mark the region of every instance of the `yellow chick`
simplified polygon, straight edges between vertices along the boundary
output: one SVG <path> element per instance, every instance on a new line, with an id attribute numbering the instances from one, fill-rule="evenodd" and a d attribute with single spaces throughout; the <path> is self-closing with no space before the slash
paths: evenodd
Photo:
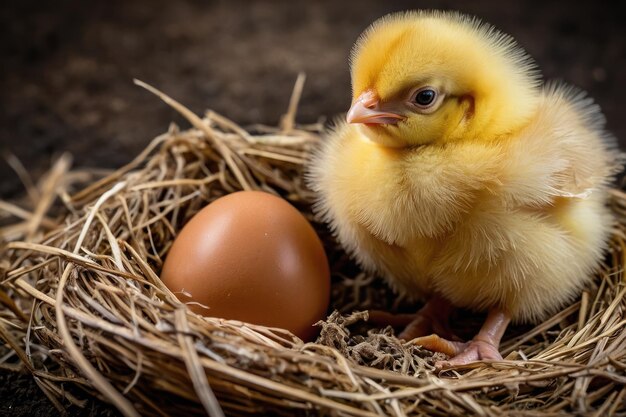
<path id="1" fill-rule="evenodd" d="M 351 56 L 353 100 L 346 122 L 337 124 L 313 159 L 309 172 L 309 185 L 320 196 L 315 209 L 327 220 L 341 243 L 365 269 L 382 274 L 394 288 L 412 297 L 429 300 L 399 336 L 453 357 L 439 366 L 459 365 L 482 359 L 500 359 L 499 342 L 510 321 L 535 322 L 546 318 L 579 294 L 604 254 L 613 220 L 606 206 L 607 186 L 618 165 L 614 140 L 604 129 L 604 119 L 596 105 L 580 91 L 560 83 L 542 84 L 534 62 L 512 38 L 470 16 L 449 12 L 421 11 L 387 15 L 374 23 L 358 39 Z M 429 334 L 434 330 L 446 334 L 447 315 L 453 306 L 489 311 L 483 327 L 471 341 L 464 343 Z"/>

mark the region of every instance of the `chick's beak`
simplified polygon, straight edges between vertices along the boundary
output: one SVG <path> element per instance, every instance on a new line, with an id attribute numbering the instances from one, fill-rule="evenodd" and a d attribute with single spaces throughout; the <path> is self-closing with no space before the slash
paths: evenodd
<path id="1" fill-rule="evenodd" d="M 381 106 L 379 97 L 372 90 L 368 90 L 363 93 L 355 100 L 347 114 L 347 123 L 353 123 L 376 124 L 395 124 L 399 121 L 404 119 L 405 117 L 397 113 L 387 111 Z"/>

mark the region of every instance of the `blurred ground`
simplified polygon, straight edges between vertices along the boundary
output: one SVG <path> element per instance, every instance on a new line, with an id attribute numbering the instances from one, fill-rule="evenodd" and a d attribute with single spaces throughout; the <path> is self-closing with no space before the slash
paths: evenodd
<path id="1" fill-rule="evenodd" d="M 559 78 L 584 88 L 598 101 L 607 116 L 609 129 L 619 138 L 622 149 L 626 149 L 626 28 L 626 14 L 617 2 L 477 1 L 386 1 L 362 0 L 358 2 L 320 1 L 249 2 L 245 1 L 177 1 L 158 0 L 91 2 L 66 0 L 54 2 L 10 1 L 0 4 L 0 152 L 16 154 L 34 176 L 48 168 L 53 155 L 67 150 L 74 154 L 75 165 L 114 168 L 132 159 L 154 136 L 164 131 L 172 119 L 187 125 L 155 97 L 131 83 L 136 77 L 156 86 L 200 114 L 209 107 L 242 124 L 262 123 L 275 124 L 285 109 L 297 72 L 305 71 L 308 75 L 298 121 L 309 122 L 347 110 L 350 90 L 347 57 L 351 45 L 362 30 L 377 17 L 392 11 L 420 8 L 455 9 L 475 14 L 515 37 L 538 62 L 546 78 Z M 58 414 L 27 375 L 19 377 L 0 372 L 0 416 L 52 416 Z M 9 198 L 23 191 L 7 163 L 0 159 L 0 198 Z M 91 400 L 84 411 L 71 410 L 71 415 L 103 415 L 109 408 Z"/>

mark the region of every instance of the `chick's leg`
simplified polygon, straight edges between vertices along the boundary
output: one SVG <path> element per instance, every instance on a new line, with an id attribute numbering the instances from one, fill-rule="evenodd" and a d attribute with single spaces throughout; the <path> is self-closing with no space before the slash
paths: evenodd
<path id="1" fill-rule="evenodd" d="M 427 349 L 445 353 L 453 357 L 449 360 L 436 362 L 436 366 L 440 368 L 462 365 L 481 360 L 501 360 L 502 357 L 499 352 L 499 347 L 500 341 L 510 321 L 510 315 L 501 309 L 491 309 L 485 321 L 478 334 L 470 341 L 466 343 L 454 342 L 443 339 L 436 335 L 432 335 L 415 339 L 412 342 L 420 345 Z"/>
<path id="2" fill-rule="evenodd" d="M 433 332 L 449 338 L 456 338 L 451 330 L 449 326 L 449 317 L 453 309 L 452 305 L 448 301 L 443 298 L 438 296 L 434 296 L 420 309 L 411 322 L 407 324 L 405 328 L 398 336 L 399 339 L 410 340 Z"/>
<path id="3" fill-rule="evenodd" d="M 393 314 L 383 311 L 373 310 L 369 312 L 369 321 L 379 326 L 405 327 L 404 329 L 398 336 L 399 339 L 410 340 L 418 337 L 436 333 L 444 337 L 454 339 L 458 339 L 452 332 L 449 327 L 449 316 L 453 308 L 446 300 L 438 296 L 433 296 L 416 314 Z"/>

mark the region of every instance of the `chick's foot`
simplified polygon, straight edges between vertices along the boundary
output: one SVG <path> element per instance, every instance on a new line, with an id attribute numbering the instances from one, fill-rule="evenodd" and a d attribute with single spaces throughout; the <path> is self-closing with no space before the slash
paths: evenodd
<path id="1" fill-rule="evenodd" d="M 452 310 L 451 304 L 441 297 L 436 296 L 431 299 L 415 314 L 392 314 L 384 311 L 374 310 L 369 311 L 369 321 L 374 324 L 381 327 L 386 326 L 390 326 L 398 328 L 403 326 L 404 330 L 398 336 L 399 339 L 409 340 L 434 333 L 446 338 L 456 341 L 460 340 L 451 330 L 449 326 L 449 317 Z"/>
<path id="2" fill-rule="evenodd" d="M 492 309 L 478 334 L 469 342 L 463 343 L 444 339 L 435 334 L 423 337 L 418 337 L 410 342 L 421 346 L 431 351 L 444 353 L 452 358 L 448 360 L 436 362 L 435 366 L 440 369 L 454 366 L 463 365 L 482 360 L 502 360 L 502 356 L 499 352 L 499 347 L 500 341 L 510 321 L 510 316 L 505 312 L 499 309 Z"/>
<path id="3" fill-rule="evenodd" d="M 473 340 L 464 344 L 465 348 L 459 353 L 455 355 L 450 359 L 446 361 L 436 361 L 435 366 L 440 369 L 454 366 L 465 365 L 478 361 L 485 360 L 502 360 L 502 356 L 499 352 L 498 347 L 490 342 L 481 340 Z"/>
<path id="4" fill-rule="evenodd" d="M 482 360 L 501 360 L 502 358 L 496 345 L 495 347 L 491 342 L 479 340 L 473 340 L 469 342 L 462 342 L 452 341 L 442 338 L 435 334 L 431 335 L 417 338 L 410 340 L 412 344 L 418 345 L 430 351 L 443 353 L 451 357 L 448 361 L 437 361 L 434 365 L 438 368 L 445 368 L 459 365 L 463 365 Z"/>

